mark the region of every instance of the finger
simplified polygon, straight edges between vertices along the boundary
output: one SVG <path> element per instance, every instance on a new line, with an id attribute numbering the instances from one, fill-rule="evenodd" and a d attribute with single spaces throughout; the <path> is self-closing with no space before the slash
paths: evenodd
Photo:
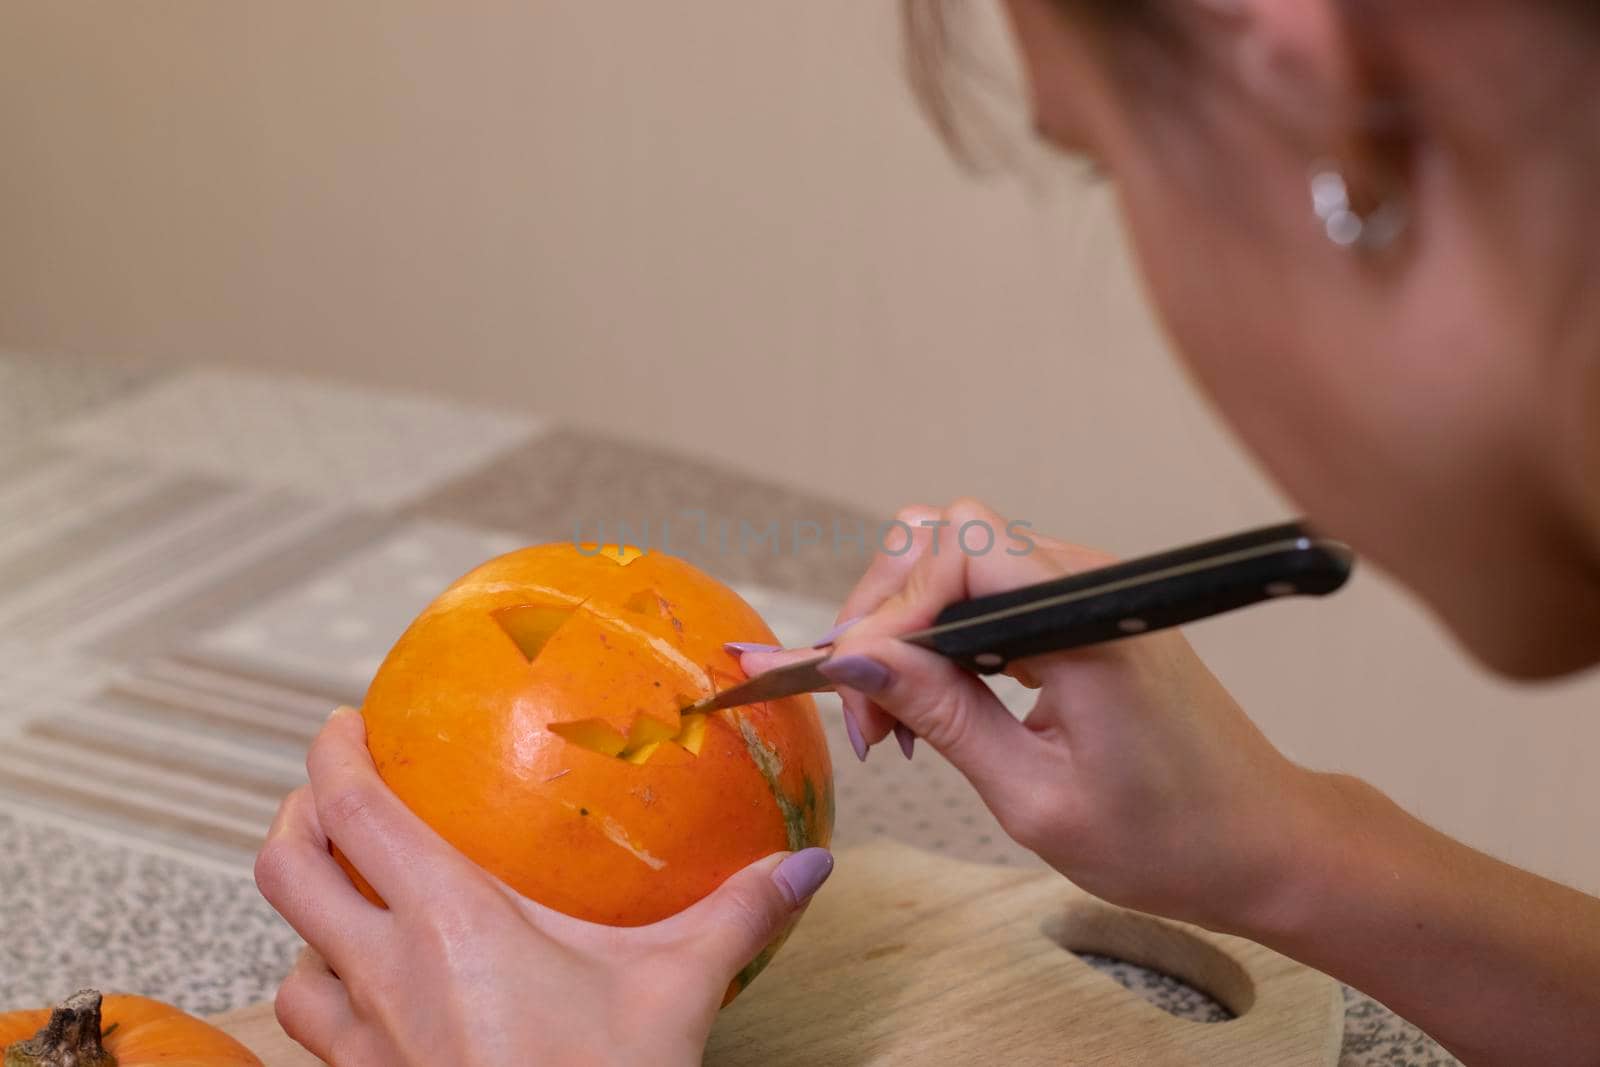
<path id="1" fill-rule="evenodd" d="M 848 739 L 859 761 L 865 762 L 869 756 L 871 745 L 867 740 L 867 730 L 874 730 L 874 736 L 881 737 L 886 730 L 892 729 L 893 721 L 882 709 L 878 709 L 860 693 L 854 690 L 835 687 L 841 701 L 843 718 Z"/>
<path id="2" fill-rule="evenodd" d="M 299 954 L 296 958 L 295 969 L 306 971 L 314 975 L 319 975 L 339 979 L 338 975 L 333 969 L 325 957 L 313 947 L 308 945 Z"/>
<path id="3" fill-rule="evenodd" d="M 840 693 L 845 730 L 853 751 L 859 760 L 865 761 L 869 751 L 860 724 L 873 714 L 868 703 L 857 694 L 845 691 Z M 741 657 L 741 665 L 747 675 L 752 676 L 795 662 L 814 659 L 821 655 L 817 650 L 808 648 L 799 650 L 781 650 L 774 652 L 748 652 Z M 831 692 L 837 687 L 829 685 L 822 691 Z"/>
<path id="4" fill-rule="evenodd" d="M 934 603 L 922 604 L 926 598 L 914 598 L 923 610 L 916 613 L 917 622 L 903 621 L 887 624 L 880 618 L 860 633 L 873 633 L 885 628 L 930 626 L 940 609 L 959 600 L 979 597 L 1099 565 L 1110 558 L 1094 551 L 1034 533 L 1029 523 L 1009 521 L 980 502 L 963 498 L 919 521 L 930 533 L 918 544 L 914 562 L 904 573 L 899 587 L 877 607 L 878 611 L 907 599 L 907 588 L 927 584 L 926 575 L 933 573 L 959 578 L 946 584 Z M 855 720 L 863 725 L 865 744 L 875 744 L 893 729 L 907 758 L 911 758 L 914 740 L 911 734 L 879 705 L 845 691 L 844 699 Z M 1029 688 L 1040 688 L 1038 680 L 1021 664 L 1010 666 L 1005 672 Z"/>
<path id="5" fill-rule="evenodd" d="M 380 939 L 383 913 L 362 896 L 331 855 L 328 841 L 319 825 L 309 787 L 301 787 L 285 798 L 254 864 L 255 880 L 263 896 L 306 941 L 345 969 L 367 954 L 367 949 Z"/>
<path id="6" fill-rule="evenodd" d="M 816 658 L 822 654 L 813 648 L 786 650 L 746 652 L 741 655 L 741 668 L 751 677 L 792 663 Z M 847 736 L 858 759 L 866 760 L 868 751 L 859 724 L 862 713 L 858 707 L 852 707 L 852 702 L 847 694 L 841 694 L 843 706 L 842 710 Z M 832 691 L 834 687 L 828 686 L 825 691 Z"/>
<path id="7" fill-rule="evenodd" d="M 949 509 L 913 506 L 898 511 L 893 529 L 900 539 L 892 544 L 888 534 L 870 570 L 848 600 L 840 616 L 858 622 L 900 594 L 907 582 L 926 558 L 956 551 Z M 844 690 L 841 695 L 848 735 L 858 758 L 864 762 L 871 745 L 889 733 L 896 725 L 891 715 L 856 692 Z M 907 759 L 911 758 L 913 740 L 902 727 L 899 731 L 903 750 Z M 833 635 L 835 647 L 843 636 L 843 629 Z"/>
<path id="8" fill-rule="evenodd" d="M 1118 561 L 1115 556 L 1095 549 L 1065 542 L 1055 538 L 1024 531 L 1020 534 L 1031 544 L 1031 552 L 1036 552 L 1059 569 L 1062 574 L 1075 574 L 1110 565 Z M 1044 682 L 1026 661 L 1014 661 L 1005 668 L 1004 673 L 1029 689 L 1039 690 Z"/>
<path id="9" fill-rule="evenodd" d="M 836 637 L 835 652 L 877 634 L 901 634 L 928 626 L 947 604 L 1106 565 L 1113 560 L 1107 554 L 1033 533 L 1027 524 L 1012 522 L 978 502 L 960 499 L 945 509 L 908 508 L 898 516 L 915 535 L 911 550 L 899 556 L 881 554 L 841 614 L 864 609 L 872 613 Z M 860 692 L 845 686 L 840 690 L 851 740 L 859 757 L 896 727 L 895 718 Z M 745 657 L 744 666 L 752 675 L 810 654 L 806 652 L 757 653 Z M 1040 679 L 1029 663 L 1012 664 L 1006 672 L 1029 688 L 1040 688 Z M 900 727 L 901 747 L 910 755 L 912 738 Z"/>
<path id="10" fill-rule="evenodd" d="M 899 590 L 868 617 L 845 633 L 834 647 L 835 656 L 862 651 L 863 644 L 875 638 L 900 635 L 931 626 L 940 611 L 951 603 L 1058 577 L 1063 573 L 1054 548 L 1040 548 L 1034 541 L 1022 547 L 999 540 L 1011 527 L 1004 518 L 976 501 L 959 500 L 946 509 L 936 536 L 905 578 Z M 857 716 L 867 745 L 875 744 L 889 733 L 895 720 L 882 708 L 846 695 L 847 704 L 861 708 Z M 939 671 L 938 677 L 955 678 L 951 671 Z M 913 676 L 922 679 L 924 671 Z"/>
<path id="11" fill-rule="evenodd" d="M 901 509 L 880 535 L 881 542 L 866 571 L 846 599 L 836 617 L 836 626 L 810 645 L 779 649 L 744 643 L 732 643 L 725 647 L 742 655 L 754 653 L 766 655 L 785 654 L 794 657 L 812 649 L 830 645 L 843 630 L 874 609 L 897 590 L 920 554 L 930 543 L 939 524 L 940 510 L 929 506 L 911 506 Z"/>
<path id="12" fill-rule="evenodd" d="M 778 854 L 753 863 L 724 882 L 715 892 L 677 915 L 656 925 L 650 936 L 681 945 L 683 951 L 693 953 L 711 972 L 721 986 L 749 964 L 796 916 L 833 871 L 833 857 L 826 849 L 810 848 L 798 852 Z"/>
<path id="13" fill-rule="evenodd" d="M 1036 674 L 1024 662 L 1018 661 L 1007 665 L 1003 673 L 1012 678 L 1026 688 L 1036 690 L 1041 688 L 1043 683 Z"/>
<path id="14" fill-rule="evenodd" d="M 899 510 L 892 524 L 886 528 L 877 551 L 866 571 L 846 599 L 838 615 L 838 622 L 856 619 L 873 611 L 898 590 L 922 553 L 931 543 L 938 528 L 936 524 L 942 517 L 942 509 L 924 505 L 912 505 Z"/>
<path id="15" fill-rule="evenodd" d="M 1019 585 L 1060 576 L 1092 552 L 1026 531 L 1009 534 L 1013 527 L 1002 515 L 978 501 L 960 498 L 943 511 L 935 540 L 922 552 L 895 594 L 881 605 L 880 610 L 911 604 L 916 606 L 917 625 L 926 625 L 949 602 L 1007 591 Z"/>
<path id="16" fill-rule="evenodd" d="M 463 879 L 477 879 L 479 870 L 406 807 L 379 777 L 365 742 L 365 727 L 360 715 L 351 709 L 339 709 L 314 741 L 307 756 L 307 766 L 318 819 L 324 832 L 391 908 L 416 905 L 458 889 Z"/>
<path id="17" fill-rule="evenodd" d="M 1027 524 L 1011 522 L 979 502 L 963 498 L 941 512 L 935 536 L 906 575 L 900 589 L 870 617 L 841 638 L 834 651 L 841 651 L 846 641 L 882 633 L 901 634 L 931 625 L 940 611 L 950 603 L 999 592 L 1101 566 L 1115 560 L 1101 552 L 1034 533 Z M 853 709 L 868 746 L 882 740 L 896 724 L 883 707 L 843 689 L 845 704 Z M 1011 665 L 1006 672 L 1030 688 L 1040 688 L 1041 681 L 1030 662 Z M 910 755 L 912 740 L 902 726 L 898 731 L 902 748 Z"/>
<path id="18" fill-rule="evenodd" d="M 982 680 L 935 653 L 888 637 L 859 639 L 823 667 L 842 685 L 848 685 L 880 710 L 930 744 L 963 773 L 993 809 L 1011 802 L 1019 784 L 1038 780 L 1038 775 L 1046 773 L 1046 742 L 1013 715 Z"/>
<path id="19" fill-rule="evenodd" d="M 1064 573 L 1074 574 L 1110 565 L 1118 561 L 1117 557 L 1098 549 L 1071 543 L 1043 535 L 1028 533 L 1027 537 L 1031 545 L 1028 555 L 1041 554 L 1059 566 Z"/>
<path id="20" fill-rule="evenodd" d="M 747 675 L 752 677 L 770 670 L 796 662 L 813 659 L 822 654 L 818 650 L 811 648 L 783 649 L 771 651 L 753 651 L 743 653 L 740 657 L 740 665 Z"/>
<path id="21" fill-rule="evenodd" d="M 301 955 L 292 971 L 279 988 L 274 1004 L 276 1017 L 283 1030 L 321 1060 L 333 1062 L 336 1039 L 355 1025 L 356 1021 L 346 988 L 314 951 L 308 950 Z"/>

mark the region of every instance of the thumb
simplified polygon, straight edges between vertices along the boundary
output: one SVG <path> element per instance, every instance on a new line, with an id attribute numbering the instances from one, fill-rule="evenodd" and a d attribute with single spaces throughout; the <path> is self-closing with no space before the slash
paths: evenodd
<path id="1" fill-rule="evenodd" d="M 824 848 L 809 848 L 798 852 L 775 854 L 751 864 L 725 881 L 717 890 L 669 921 L 675 941 L 679 939 L 723 980 L 729 980 L 753 960 L 775 938 L 791 923 L 833 871 L 833 855 Z"/>

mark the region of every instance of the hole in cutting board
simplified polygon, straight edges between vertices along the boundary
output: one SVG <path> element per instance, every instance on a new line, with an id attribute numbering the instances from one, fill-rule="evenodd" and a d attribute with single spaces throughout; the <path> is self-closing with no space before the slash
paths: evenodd
<path id="1" fill-rule="evenodd" d="M 1217 1023 L 1231 1021 L 1237 1017 L 1232 1011 L 1206 993 L 1172 976 L 1113 957 L 1084 952 L 1074 952 L 1076 956 L 1094 969 L 1168 1014 L 1185 1021 L 1201 1023 Z"/>
<path id="2" fill-rule="evenodd" d="M 1169 923 L 1122 910 L 1091 899 L 1076 901 L 1063 913 L 1044 922 L 1042 933 L 1097 971 L 1173 1017 L 1196 1023 L 1224 1023 L 1247 1013 L 1255 1002 L 1255 985 L 1243 968 L 1223 951 Z"/>

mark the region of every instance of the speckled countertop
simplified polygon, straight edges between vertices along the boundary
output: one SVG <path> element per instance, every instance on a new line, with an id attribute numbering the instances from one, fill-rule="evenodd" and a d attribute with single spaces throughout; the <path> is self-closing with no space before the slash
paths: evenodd
<path id="1" fill-rule="evenodd" d="M 712 522 L 863 521 L 836 506 L 681 458 L 555 427 L 535 418 L 486 413 L 432 400 L 212 370 L 157 372 L 73 360 L 0 357 L 0 874 L 0 1008 L 40 1004 L 88 983 L 159 997 L 204 1014 L 267 999 L 299 948 L 296 937 L 257 896 L 248 863 L 280 796 L 302 780 L 302 748 L 336 702 L 357 702 L 381 655 L 413 615 L 460 572 L 518 543 L 572 537 L 576 524 L 639 520 L 698 509 Z M 891 837 L 974 862 L 1038 863 L 1002 836 L 959 775 L 936 758 L 837 760 L 838 847 Z M 788 641 L 820 634 L 864 561 L 835 551 L 725 553 L 688 547 L 685 556 L 736 585 Z M 1456 1062 L 1424 1036 L 1369 999 L 1348 991 L 1343 1067 L 1428 1067 Z M 1104 972 L 1178 1015 L 1204 1022 L 1224 1014 L 1207 996 L 1128 964 L 1100 960 Z M 825 715 L 836 752 L 848 752 L 835 715 Z"/>

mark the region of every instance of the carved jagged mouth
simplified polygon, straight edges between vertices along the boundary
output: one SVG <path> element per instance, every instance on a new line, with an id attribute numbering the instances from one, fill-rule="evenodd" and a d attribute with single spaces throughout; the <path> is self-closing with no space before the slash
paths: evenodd
<path id="1" fill-rule="evenodd" d="M 702 748 L 708 724 L 708 716 L 700 713 L 681 715 L 676 729 L 671 724 L 643 715 L 638 716 L 626 737 L 604 720 L 594 719 L 552 724 L 549 729 L 569 742 L 585 749 L 640 765 L 645 764 L 664 744 L 673 744 L 697 756 Z"/>
<path id="2" fill-rule="evenodd" d="M 681 714 L 673 711 L 669 720 L 639 712 L 625 736 L 603 718 L 551 724 L 550 730 L 570 743 L 595 752 L 642 766 L 665 745 L 674 745 L 697 757 L 701 750 L 709 723 L 706 713 Z M 532 603 L 497 609 L 492 616 L 530 664 L 535 662 L 553 637 L 585 605 L 581 604 Z M 652 589 L 645 589 L 631 595 L 623 606 L 624 611 L 669 620 L 676 629 L 682 630 L 667 601 Z M 674 695 L 673 708 L 687 708 L 696 700 L 680 693 Z"/>

